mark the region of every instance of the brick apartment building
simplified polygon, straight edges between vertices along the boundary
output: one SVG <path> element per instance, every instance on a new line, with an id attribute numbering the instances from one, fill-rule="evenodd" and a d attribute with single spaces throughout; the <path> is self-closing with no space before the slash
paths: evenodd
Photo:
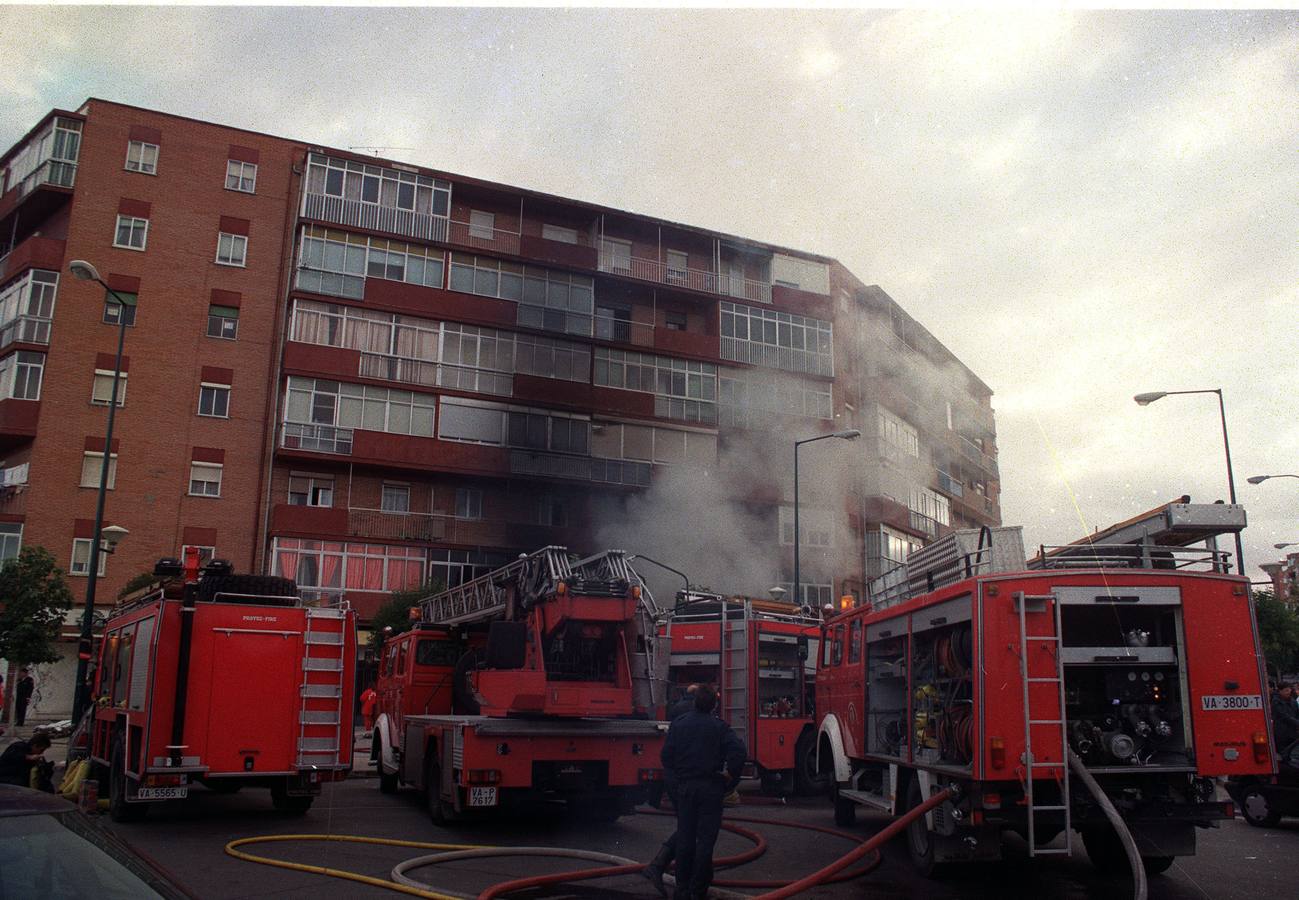
<path id="1" fill-rule="evenodd" d="M 346 596 L 365 617 L 393 590 L 436 578 L 451 584 L 547 542 L 585 548 L 614 540 L 689 571 L 692 582 L 751 592 L 793 583 L 792 441 L 848 427 L 864 432 L 852 445 L 831 440 L 802 450 L 801 561 L 805 603 L 863 591 L 864 582 L 946 528 L 998 523 L 999 481 L 990 390 L 881 289 L 864 283 L 833 259 L 572 200 L 91 98 L 76 111 L 54 110 L 0 159 L 0 557 L 33 543 L 50 549 L 83 595 L 100 465 L 112 467 L 105 521 L 131 533 L 103 563 L 98 596 L 110 602 L 127 580 L 188 545 L 231 560 L 238 569 L 290 575 L 320 596 Z M 90 260 L 113 289 L 138 298 L 126 339 L 125 384 L 112 448 L 102 443 L 119 314 L 98 286 L 67 274 L 71 259 Z"/>
<path id="2" fill-rule="evenodd" d="M 1287 553 L 1281 561 L 1260 564 L 1260 567 L 1272 581 L 1272 588 L 1277 599 L 1292 603 L 1299 603 L 1299 552 Z"/>

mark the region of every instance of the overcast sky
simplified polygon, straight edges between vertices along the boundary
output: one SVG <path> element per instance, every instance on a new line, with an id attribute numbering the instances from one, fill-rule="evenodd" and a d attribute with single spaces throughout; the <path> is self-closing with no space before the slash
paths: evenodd
<path id="1" fill-rule="evenodd" d="M 1188 492 L 1198 502 L 1227 497 L 1217 406 L 1212 396 L 1170 397 L 1143 409 L 1130 399 L 1138 391 L 1223 388 L 1240 497 L 1251 518 L 1245 545 L 1252 578 L 1263 578 L 1256 564 L 1281 557 L 1273 542 L 1299 540 L 1299 479 L 1246 485 L 1249 474 L 1299 473 L 1299 252 L 1299 16 L 1291 12 L 947 13 L 258 9 L 0 8 L 0 145 L 10 146 L 49 109 L 95 96 L 330 145 L 391 147 L 384 155 L 457 173 L 498 180 L 831 255 L 894 297 L 995 390 L 1005 523 L 1024 525 L 1028 544 L 1064 542 Z"/>

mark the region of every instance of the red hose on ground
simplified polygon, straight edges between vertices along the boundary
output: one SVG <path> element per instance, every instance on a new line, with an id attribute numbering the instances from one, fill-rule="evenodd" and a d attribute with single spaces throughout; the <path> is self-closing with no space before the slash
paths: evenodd
<path id="1" fill-rule="evenodd" d="M 782 900 L 793 896 L 802 891 L 822 883 L 828 878 L 872 851 L 901 831 L 919 816 L 944 802 L 952 796 L 951 789 L 945 789 L 933 795 L 916 807 L 895 820 L 882 830 L 835 862 L 800 880 L 773 891 L 758 896 L 757 900 Z"/>

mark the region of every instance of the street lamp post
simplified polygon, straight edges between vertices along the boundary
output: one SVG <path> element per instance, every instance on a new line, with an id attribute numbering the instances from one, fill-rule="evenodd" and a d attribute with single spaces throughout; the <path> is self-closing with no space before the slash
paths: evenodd
<path id="1" fill-rule="evenodd" d="M 1251 476 L 1246 479 L 1249 484 L 1256 485 L 1260 484 L 1264 481 L 1274 478 L 1286 478 L 1286 477 L 1299 479 L 1299 474 L 1277 474 L 1275 475 L 1261 475 Z"/>
<path id="2" fill-rule="evenodd" d="M 115 416 L 118 400 L 124 342 L 126 330 L 126 307 L 131 305 L 108 286 L 101 278 L 93 265 L 83 260 L 73 260 L 69 265 L 70 272 L 80 280 L 94 281 L 102 286 L 118 307 L 119 332 L 108 413 L 104 447 L 88 565 L 85 601 L 78 651 L 78 663 L 75 683 L 72 721 L 79 724 L 87 703 L 89 686 L 85 684 L 91 648 L 94 608 L 102 540 L 107 540 L 113 545 L 126 533 L 125 529 L 115 528 L 113 534 L 104 534 L 103 521 L 108 479 L 112 456 L 112 444 Z M 106 551 L 112 553 L 111 545 Z"/>
<path id="3" fill-rule="evenodd" d="M 793 602 L 798 608 L 806 605 L 801 594 L 800 523 L 799 488 L 799 448 L 804 444 L 834 438 L 845 440 L 854 440 L 862 435 L 859 429 L 848 429 L 801 440 L 794 441 L 794 569 Z"/>
<path id="4" fill-rule="evenodd" d="M 1199 390 L 1150 392 L 1137 395 L 1133 398 L 1138 405 L 1145 406 L 1170 395 L 1191 394 L 1215 394 L 1218 400 L 1227 470 L 1230 502 L 1233 506 L 1237 504 L 1224 404 L 1222 389 L 1203 389 Z M 1243 556 L 1243 543 L 1239 530 L 1235 535 L 1238 572 L 1245 575 L 1245 564 Z"/>

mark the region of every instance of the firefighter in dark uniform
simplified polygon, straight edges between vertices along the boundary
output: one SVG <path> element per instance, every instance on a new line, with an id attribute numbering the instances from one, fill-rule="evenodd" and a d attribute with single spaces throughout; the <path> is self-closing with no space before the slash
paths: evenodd
<path id="1" fill-rule="evenodd" d="M 744 744 L 729 726 L 711 713 L 717 698 L 711 687 L 700 685 L 694 695 L 694 710 L 672 721 L 661 755 L 669 792 L 677 810 L 676 877 L 675 898 L 705 898 L 713 876 L 712 857 L 721 822 L 723 797 L 738 784 L 746 755 Z"/>
<path id="2" fill-rule="evenodd" d="M 663 881 L 663 875 L 675 857 L 676 851 L 676 834 L 672 833 L 664 842 L 655 858 L 643 869 L 641 874 L 650 881 L 662 896 L 666 897 L 667 893 Z M 690 684 L 681 698 L 670 707 L 667 713 L 667 721 L 671 722 L 693 711 L 698 684 Z"/>

